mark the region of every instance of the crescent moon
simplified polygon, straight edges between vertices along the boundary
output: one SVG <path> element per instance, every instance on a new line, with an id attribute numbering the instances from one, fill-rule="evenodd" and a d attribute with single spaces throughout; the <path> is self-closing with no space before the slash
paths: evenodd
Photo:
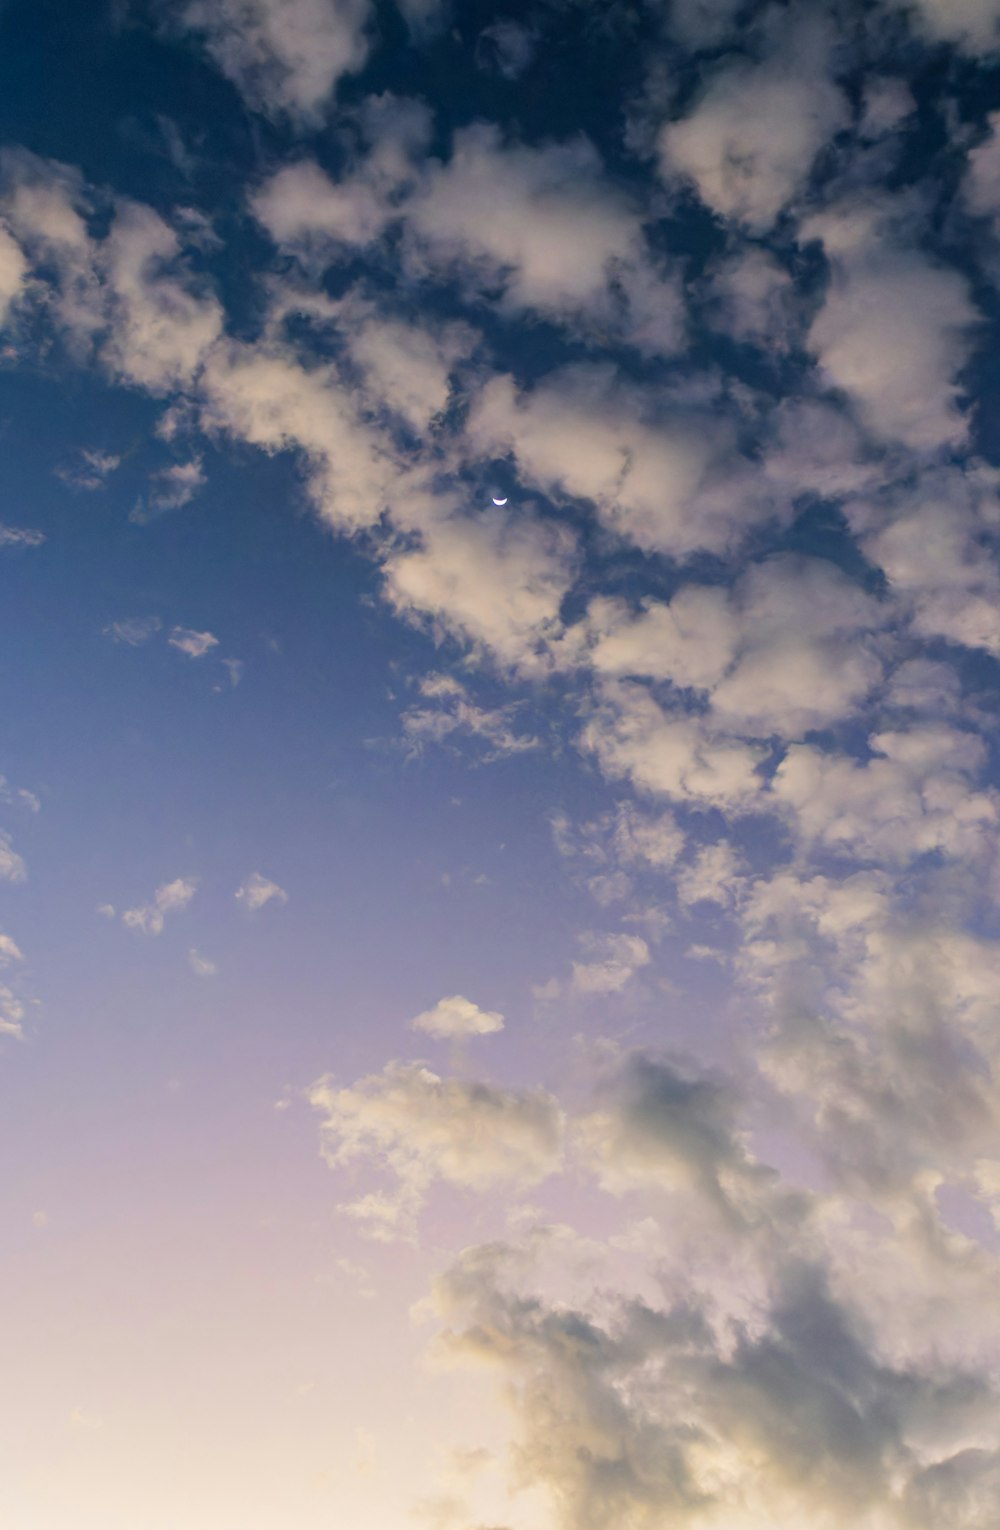
<path id="1" fill-rule="evenodd" d="M 493 496 L 492 501 L 495 506 L 502 507 L 508 502 L 508 496 L 501 497 Z"/>

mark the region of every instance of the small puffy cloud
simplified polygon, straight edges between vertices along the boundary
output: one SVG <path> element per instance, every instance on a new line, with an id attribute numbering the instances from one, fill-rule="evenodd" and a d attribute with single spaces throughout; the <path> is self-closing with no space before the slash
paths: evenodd
<path id="1" fill-rule="evenodd" d="M 504 1028 L 504 1017 L 498 1012 L 484 1011 L 471 1001 L 458 994 L 440 1000 L 433 1008 L 418 1015 L 411 1021 L 411 1028 L 429 1035 L 437 1039 L 458 1039 L 495 1033 Z"/>
<path id="2" fill-rule="evenodd" d="M 25 862 L 21 856 L 13 849 L 9 835 L 5 831 L 0 831 L 0 880 L 12 882 L 20 882 L 25 880 L 27 874 Z"/>
<path id="3" fill-rule="evenodd" d="M 787 351 L 801 306 L 795 292 L 795 284 L 787 269 L 769 252 L 758 245 L 749 245 L 719 262 L 712 272 L 707 291 L 707 316 L 711 325 L 737 340 L 752 343 L 771 351 Z"/>
<path id="4" fill-rule="evenodd" d="M 905 81 L 897 76 L 874 76 L 865 83 L 862 99 L 863 113 L 859 127 L 861 137 L 870 140 L 877 139 L 895 130 L 916 111 L 916 103 L 912 93 Z"/>
<path id="5" fill-rule="evenodd" d="M 449 163 L 431 162 L 423 184 L 407 205 L 408 224 L 426 257 L 440 267 L 456 267 L 482 287 L 503 286 L 507 305 L 568 314 L 599 304 L 607 290 L 611 262 L 630 258 L 639 234 L 638 218 L 622 194 L 602 181 L 600 158 L 585 138 L 541 147 L 502 146 L 497 127 L 479 122 L 456 132 Z"/>
<path id="6" fill-rule="evenodd" d="M 864 762 L 808 745 L 792 745 L 777 769 L 770 791 L 776 806 L 787 811 L 804 842 L 824 845 L 863 858 L 883 858 L 903 864 L 930 851 L 960 861 L 981 858 L 992 851 L 1000 815 L 1000 798 L 993 789 L 974 790 L 973 782 L 985 759 L 985 747 L 977 734 L 930 722 L 870 736 L 871 758 Z"/>
<path id="7" fill-rule="evenodd" d="M 0 985 L 0 1036 L 6 1035 L 18 1040 L 23 1039 L 23 1028 L 22 1023 L 25 1013 L 24 1005 L 8 986 Z"/>
<path id="8" fill-rule="evenodd" d="M 109 477 L 117 470 L 121 463 L 121 456 L 96 448 L 94 449 L 82 449 L 74 463 L 56 468 L 55 472 L 57 477 L 73 489 L 83 491 L 95 491 L 104 487 Z"/>
<path id="9" fill-rule="evenodd" d="M 429 674 L 421 680 L 419 688 L 423 703 L 407 709 L 403 716 L 403 728 L 408 743 L 416 753 L 429 743 L 442 743 L 456 734 L 465 734 L 481 739 L 488 745 L 487 762 L 538 748 L 541 741 L 535 736 L 516 732 L 513 726 L 515 707 L 483 708 L 473 702 L 466 688 L 453 677 L 441 674 Z"/>
<path id="10" fill-rule="evenodd" d="M 166 917 L 187 907 L 198 889 L 195 879 L 180 878 L 160 886 L 156 891 L 151 902 L 124 911 L 121 916 L 123 924 L 148 935 L 159 935 L 163 930 Z"/>
<path id="11" fill-rule="evenodd" d="M 976 215 L 991 218 L 995 228 L 1000 226 L 1000 111 L 988 115 L 988 135 L 968 153 L 966 170 L 961 187 L 962 197 L 969 211 Z"/>
<path id="12" fill-rule="evenodd" d="M 702 902 L 710 902 L 724 908 L 731 907 L 744 883 L 743 875 L 744 863 L 740 854 L 725 840 L 701 847 L 692 863 L 682 869 L 677 878 L 677 895 L 682 905 L 689 906 Z"/>
<path id="13" fill-rule="evenodd" d="M 0 523 L 0 547 L 20 547 L 31 548 L 39 546 L 46 540 L 45 534 L 36 529 L 16 527 Z"/>
<path id="14" fill-rule="evenodd" d="M 757 768 L 767 756 L 766 748 L 709 730 L 700 716 L 683 710 L 665 710 L 642 685 L 618 683 L 605 685 L 599 693 L 597 705 L 580 738 L 584 749 L 594 754 L 604 774 L 613 779 L 629 779 L 640 791 L 737 811 L 750 806 L 763 788 Z"/>
<path id="15" fill-rule="evenodd" d="M 189 0 L 180 18 L 187 28 L 204 36 L 209 55 L 251 106 L 272 116 L 287 116 L 302 127 L 317 126 L 334 87 L 343 76 L 359 71 L 368 54 L 367 30 L 372 10 L 369 0 Z"/>
<path id="16" fill-rule="evenodd" d="M 254 216 L 278 244 L 306 258 L 314 252 L 327 254 L 338 246 L 364 246 L 379 236 L 392 215 L 392 207 L 361 174 L 334 183 L 314 160 L 303 160 L 281 169 L 260 186 L 250 202 Z"/>
<path id="17" fill-rule="evenodd" d="M 927 256 L 890 235 L 867 206 L 849 204 L 816 216 L 803 225 L 802 238 L 822 241 L 832 268 L 828 294 L 808 333 L 808 345 L 828 383 L 852 399 L 865 426 L 875 435 L 920 451 L 963 444 L 969 428 L 959 407 L 957 375 L 969 354 L 971 329 L 979 317 L 971 301 L 967 280 L 957 270 L 934 264 Z"/>
<path id="18" fill-rule="evenodd" d="M 110 903 L 102 903 L 97 906 L 97 912 L 103 917 L 112 920 L 116 917 L 116 910 L 114 905 Z"/>
<path id="19" fill-rule="evenodd" d="M 359 1220 L 370 1235 L 383 1240 L 412 1236 L 416 1217 L 432 1185 L 438 1181 L 482 1193 L 501 1186 L 525 1190 L 561 1167 L 563 1116 L 553 1098 L 543 1090 L 501 1090 L 485 1083 L 438 1076 L 419 1063 L 392 1062 L 381 1072 L 341 1089 L 325 1078 L 309 1090 L 309 1101 L 323 1116 L 324 1157 L 335 1170 L 367 1162 L 390 1174 L 395 1182 L 388 1191 L 369 1193 L 341 1208 Z"/>
<path id="20" fill-rule="evenodd" d="M 1000 565 L 992 544 L 1000 517 L 1000 472 L 975 461 L 960 470 L 949 467 L 923 473 L 917 482 L 874 499 L 848 502 L 844 513 L 868 560 L 881 569 L 893 593 L 910 609 L 912 629 L 922 637 L 942 637 L 952 642 L 1000 655 Z"/>
<path id="21" fill-rule="evenodd" d="M 539 39 L 538 34 L 529 27 L 510 19 L 503 19 L 483 29 L 476 40 L 475 59 L 478 68 L 496 72 L 511 80 L 518 78 L 529 68 L 535 58 Z"/>
<path id="22" fill-rule="evenodd" d="M 894 9 L 906 11 L 914 28 L 928 41 L 952 43 L 971 55 L 988 57 L 1000 50 L 1000 7 L 995 0 L 887 0 L 887 4 Z"/>
<path id="23" fill-rule="evenodd" d="M 215 975 L 218 970 L 217 965 L 211 960 L 200 953 L 196 948 L 192 947 L 188 953 L 189 964 L 197 976 L 206 977 Z"/>
<path id="24" fill-rule="evenodd" d="M 174 509 L 180 508 L 189 503 L 206 481 L 201 457 L 195 457 L 188 462 L 174 464 L 151 474 L 149 493 L 137 502 L 129 516 L 130 522 L 143 525 Z"/>
<path id="25" fill-rule="evenodd" d="M 200 632 L 196 630 L 175 626 L 172 630 L 168 639 L 169 644 L 192 659 L 198 659 L 218 645 L 219 640 L 210 632 Z"/>
<path id="26" fill-rule="evenodd" d="M 28 273 L 28 263 L 23 251 L 8 229 L 0 223 L 0 323 L 4 320 L 10 308 L 23 291 Z"/>
<path id="27" fill-rule="evenodd" d="M 222 308 L 217 298 L 194 281 L 181 265 L 181 243 L 176 233 L 151 208 L 135 203 L 122 201 L 102 251 L 113 296 L 110 333 L 104 357 L 114 373 L 152 393 L 161 394 L 190 382 L 207 350 L 222 330 Z"/>
<path id="28" fill-rule="evenodd" d="M 304 367 L 290 348 L 263 344 L 254 346 L 231 343 L 214 347 L 201 379 L 201 420 L 207 430 L 219 430 L 271 453 L 298 451 L 306 461 L 307 490 L 323 520 L 340 530 L 353 531 L 376 525 L 396 493 L 402 493 L 400 465 L 389 441 L 359 415 L 355 397 L 343 384 L 335 368 L 327 366 Z"/>
<path id="29" fill-rule="evenodd" d="M 384 561 L 386 597 L 395 610 L 416 620 L 429 619 L 437 630 L 459 636 L 491 653 L 505 666 L 528 669 L 544 655 L 546 644 L 560 634 L 560 604 L 572 581 L 578 559 L 576 537 L 562 524 L 492 510 L 475 519 L 457 516 L 429 522 L 417 547 L 391 552 Z"/>
<path id="30" fill-rule="evenodd" d="M 790 201 L 804 189 L 817 154 L 849 120 L 846 98 L 826 75 L 823 61 L 796 55 L 800 50 L 791 47 L 761 65 L 742 61 L 723 68 L 709 80 L 686 117 L 666 124 L 659 138 L 660 169 L 666 178 L 680 177 L 691 183 L 707 206 L 723 217 L 743 223 L 755 235 L 767 232 Z"/>
<path id="31" fill-rule="evenodd" d="M 248 876 L 235 893 L 235 897 L 249 912 L 254 912 L 262 908 L 272 901 L 276 901 L 281 904 L 288 903 L 288 893 L 273 881 L 255 871 Z"/>
<path id="32" fill-rule="evenodd" d="M 15 962 L 23 961 L 23 954 L 13 939 L 5 933 L 0 933 L 0 967 L 6 967 Z"/>
<path id="33" fill-rule="evenodd" d="M 511 376 L 494 376 L 473 401 L 466 430 L 469 447 L 487 457 L 513 453 L 522 477 L 546 493 L 591 500 L 606 527 L 645 550 L 685 557 L 699 550 L 722 552 L 745 534 L 752 521 L 774 514 L 773 502 L 763 503 L 750 481 L 748 464 L 737 454 L 733 426 L 719 413 L 696 408 L 678 410 L 677 401 L 623 381 L 613 368 L 603 364 L 578 364 L 549 374 L 531 390 L 518 391 Z"/>
<path id="34" fill-rule="evenodd" d="M 142 645 L 161 629 L 162 624 L 159 618 L 152 616 L 143 618 L 128 618 L 112 623 L 103 629 L 104 634 L 117 643 L 133 647 Z"/>
<path id="35" fill-rule="evenodd" d="M 621 992 L 638 972 L 651 961 L 649 949 L 645 940 L 638 936 L 621 934 L 587 935 L 581 937 L 591 959 L 584 962 L 572 962 L 572 986 L 578 993 L 607 995 Z"/>

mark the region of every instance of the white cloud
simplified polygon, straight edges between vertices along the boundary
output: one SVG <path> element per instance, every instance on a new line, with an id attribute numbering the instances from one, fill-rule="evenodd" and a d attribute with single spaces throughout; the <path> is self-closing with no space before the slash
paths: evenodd
<path id="1" fill-rule="evenodd" d="M 978 319 L 965 278 L 956 270 L 937 265 L 918 250 L 906 247 L 886 229 L 878 209 L 850 204 L 816 216 L 802 226 L 802 239 L 821 239 L 832 268 L 828 295 L 809 332 L 808 343 L 828 384 L 843 390 L 854 402 L 864 425 L 878 436 L 920 451 L 964 444 L 969 426 L 959 407 L 956 375 L 969 354 L 971 329 Z"/>
<path id="2" fill-rule="evenodd" d="M 188 954 L 189 963 L 193 971 L 199 976 L 206 977 L 215 975 L 219 971 L 216 963 L 202 955 L 196 948 L 192 947 Z"/>
<path id="3" fill-rule="evenodd" d="M 572 963 L 572 986 L 579 993 L 608 995 L 621 992 L 638 972 L 651 961 L 648 945 L 641 937 L 625 934 L 588 935 L 580 936 L 593 960 Z"/>
<path id="4" fill-rule="evenodd" d="M 23 955 L 16 943 L 11 937 L 4 933 L 0 933 L 0 967 L 7 967 L 13 962 L 19 962 L 23 960 Z"/>
<path id="5" fill-rule="evenodd" d="M 20 882 L 25 880 L 27 874 L 24 860 L 12 847 L 10 837 L 5 831 L 0 831 L 0 880 L 15 882 Z"/>
<path id="6" fill-rule="evenodd" d="M 42 544 L 46 539 L 44 533 L 35 529 L 15 527 L 8 525 L 0 524 L 0 547 L 36 547 Z"/>
<path id="7" fill-rule="evenodd" d="M 466 434 L 471 449 L 489 456 L 513 452 L 521 475 L 544 491 L 592 500 L 605 526 L 647 551 L 659 551 L 682 557 L 701 549 L 722 552 L 757 519 L 773 512 L 773 506 L 755 502 L 748 466 L 737 457 L 732 426 L 718 413 L 677 409 L 677 402 L 621 381 L 611 366 L 586 364 L 567 367 L 546 377 L 530 391 L 518 392 L 511 376 L 494 376 L 473 401 Z"/>
<path id="8" fill-rule="evenodd" d="M 794 281 L 785 267 L 769 252 L 758 245 L 748 245 L 722 260 L 712 271 L 708 289 L 708 322 L 737 340 L 754 343 L 771 351 L 787 351 L 793 331 L 800 317 L 801 303 L 796 295 Z"/>
<path id="9" fill-rule="evenodd" d="M 178 878 L 171 882 L 160 886 L 156 891 L 151 902 L 124 911 L 121 916 L 123 923 L 130 928 L 138 930 L 147 935 L 158 935 L 162 933 L 167 915 L 186 909 L 197 891 L 197 881 L 189 878 Z"/>
<path id="10" fill-rule="evenodd" d="M 688 906 L 703 902 L 712 902 L 724 908 L 730 907 L 736 900 L 745 880 L 741 873 L 746 868 L 742 856 L 727 842 L 723 840 L 700 848 L 693 862 L 682 869 L 677 878 L 678 898 L 682 905 Z"/>
<path id="11" fill-rule="evenodd" d="M 139 646 L 149 640 L 163 625 L 158 617 L 124 619 L 113 623 L 103 629 L 104 634 L 118 643 L 133 647 Z"/>
<path id="12" fill-rule="evenodd" d="M 454 516 L 448 519 L 431 519 L 424 526 L 419 547 L 390 552 L 385 560 L 385 591 L 394 610 L 417 619 L 428 617 L 438 631 L 453 634 L 491 653 L 504 665 L 528 669 L 543 659 L 546 646 L 560 631 L 559 613 L 562 599 L 571 584 L 577 560 L 575 536 L 561 524 L 490 509 L 477 518 Z"/>
<path id="13" fill-rule="evenodd" d="M 219 640 L 210 632 L 201 632 L 191 629 L 175 626 L 172 630 L 167 642 L 191 659 L 198 659 L 218 645 Z"/>
<path id="14" fill-rule="evenodd" d="M 104 356 L 114 372 L 152 393 L 161 394 L 191 382 L 207 350 L 222 331 L 222 307 L 214 294 L 199 289 L 179 265 L 180 243 L 177 235 L 151 208 L 135 203 L 122 201 L 102 251 L 112 292 L 111 331 Z"/>
<path id="15" fill-rule="evenodd" d="M 811 57 L 792 40 L 781 53 L 762 65 L 743 62 L 728 65 L 711 78 L 688 115 L 663 127 L 659 140 L 661 172 L 668 178 L 680 176 L 691 182 L 704 202 L 718 215 L 741 222 L 754 234 L 766 233 L 790 201 L 803 189 L 818 152 L 849 119 L 845 96 L 826 75 L 823 61 Z"/>
<path id="16" fill-rule="evenodd" d="M 76 465 L 60 467 L 55 470 L 57 476 L 73 489 L 84 491 L 95 491 L 104 487 L 108 479 L 121 465 L 120 455 L 96 449 L 81 449 Z"/>
<path id="17" fill-rule="evenodd" d="M 255 871 L 247 877 L 236 892 L 235 897 L 249 912 L 255 912 L 273 900 L 281 904 L 288 903 L 288 893 L 276 883 Z"/>
<path id="18" fill-rule="evenodd" d="M 415 753 L 429 743 L 442 743 L 457 733 L 466 733 L 489 744 L 489 751 L 484 757 L 486 762 L 538 748 L 541 742 L 536 736 L 515 732 L 513 725 L 515 705 L 485 709 L 472 702 L 466 687 L 453 677 L 442 674 L 429 674 L 421 680 L 419 688 L 424 704 L 408 708 L 403 714 L 404 734 Z"/>
<path id="19" fill-rule="evenodd" d="M 23 1028 L 22 1023 L 25 1013 L 25 1007 L 9 987 L 0 985 L 0 1036 L 6 1035 L 18 1040 L 23 1039 Z"/>
<path id="20" fill-rule="evenodd" d="M 418 1015 L 411 1022 L 412 1029 L 423 1032 L 437 1039 L 457 1039 L 494 1033 L 504 1028 L 504 1017 L 498 1012 L 484 1011 L 471 1001 L 459 995 L 454 995 L 440 1000 L 433 1008 Z"/>
<path id="21" fill-rule="evenodd" d="M 306 460 L 308 491 L 321 517 L 337 530 L 351 531 L 376 525 L 395 494 L 404 492 L 399 463 L 389 440 L 360 419 L 354 401 L 333 366 L 303 367 L 289 347 L 227 343 L 214 349 L 205 368 L 201 388 L 203 427 L 224 431 L 269 453 L 300 451 Z"/>
<path id="22" fill-rule="evenodd" d="M 409 224 L 438 265 L 453 263 L 481 266 L 481 285 L 506 284 L 507 301 L 517 306 L 567 311 L 589 304 L 606 288 L 609 261 L 627 256 L 636 230 L 635 219 L 624 198 L 601 184 L 601 160 L 585 138 L 540 149 L 516 146 L 502 147 L 497 126 L 479 122 L 456 132 L 449 163 L 432 162 L 422 187 L 407 206 Z"/>
<path id="23" fill-rule="evenodd" d="M 603 772 L 611 778 L 628 778 L 641 791 L 738 811 L 753 804 L 763 785 L 755 770 L 768 754 L 766 748 L 712 732 L 699 716 L 680 710 L 664 710 L 648 691 L 637 684 L 610 684 L 601 688 L 597 708 L 582 732 L 582 747 L 594 753 Z"/>
<path id="24" fill-rule="evenodd" d="M 0 322 L 4 321 L 10 308 L 23 291 L 28 273 L 28 263 L 22 250 L 7 228 L 0 224 Z"/>
<path id="25" fill-rule="evenodd" d="M 129 520 L 136 524 L 147 524 L 161 515 L 189 503 L 206 481 L 201 457 L 196 457 L 185 463 L 177 463 L 153 473 L 150 479 L 150 489 L 145 498 L 140 498 L 130 513 Z"/>
<path id="26" fill-rule="evenodd" d="M 943 637 L 955 643 L 1000 654 L 1000 568 L 991 544 L 1000 523 L 1000 472 L 973 460 L 964 469 L 946 468 L 923 473 L 915 484 L 871 500 L 848 502 L 845 511 L 850 527 L 870 561 L 882 569 L 892 590 L 910 607 L 913 630 L 923 637 Z"/>
<path id="27" fill-rule="evenodd" d="M 890 7 L 907 10 L 916 29 L 932 42 L 949 42 L 974 55 L 991 55 L 1000 49 L 1000 5 L 997 0 L 887 0 Z"/>
<path id="28" fill-rule="evenodd" d="M 191 0 L 183 12 L 184 25 L 205 36 L 210 55 L 251 106 L 272 115 L 286 115 L 303 127 L 317 126 L 334 87 L 343 76 L 357 72 L 364 64 L 368 52 L 367 29 L 371 14 L 370 0 Z"/>
<path id="29" fill-rule="evenodd" d="M 369 1161 L 390 1174 L 395 1182 L 388 1192 L 372 1192 L 340 1208 L 358 1219 L 371 1236 L 384 1239 L 412 1236 L 416 1216 L 435 1180 L 479 1192 L 495 1187 L 528 1188 L 557 1170 L 561 1163 L 563 1121 L 555 1100 L 542 1090 L 507 1091 L 479 1082 L 440 1077 L 418 1063 L 393 1062 L 380 1073 L 338 1090 L 328 1078 L 318 1081 L 309 1091 L 310 1104 L 323 1113 L 324 1156 L 333 1169 Z"/>
<path id="30" fill-rule="evenodd" d="M 975 790 L 972 783 L 985 758 L 984 746 L 979 736 L 933 722 L 874 735 L 868 740 L 873 756 L 865 762 L 805 745 L 792 745 L 777 769 L 770 791 L 776 804 L 787 810 L 805 843 L 816 842 L 855 856 L 903 863 L 933 850 L 958 861 L 980 858 L 992 852 L 1000 811 L 1000 798 L 993 789 Z"/>

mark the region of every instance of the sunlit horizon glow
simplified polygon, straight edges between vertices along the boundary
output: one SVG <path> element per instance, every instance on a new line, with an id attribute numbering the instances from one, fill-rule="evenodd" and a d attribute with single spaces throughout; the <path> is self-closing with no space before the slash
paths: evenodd
<path id="1" fill-rule="evenodd" d="M 1000 1495 L 1000 546 L 1000 95 L 1000 0 L 532 0 L 476 6 L 431 0 L 10 0 L 0 8 L 0 432 L 1 436 L 0 1079 L 2 1111 L 0 1524 L 25 1530 L 997 1530 Z"/>

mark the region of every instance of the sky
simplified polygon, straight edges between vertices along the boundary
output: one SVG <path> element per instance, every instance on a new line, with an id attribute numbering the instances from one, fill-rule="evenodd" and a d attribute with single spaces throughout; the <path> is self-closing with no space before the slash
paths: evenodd
<path id="1" fill-rule="evenodd" d="M 996 1530 L 1000 1485 L 1000 349 L 1000 0 L 1 0 L 0 37 L 0 1146 L 0 1520 L 19 1530 Z"/>

